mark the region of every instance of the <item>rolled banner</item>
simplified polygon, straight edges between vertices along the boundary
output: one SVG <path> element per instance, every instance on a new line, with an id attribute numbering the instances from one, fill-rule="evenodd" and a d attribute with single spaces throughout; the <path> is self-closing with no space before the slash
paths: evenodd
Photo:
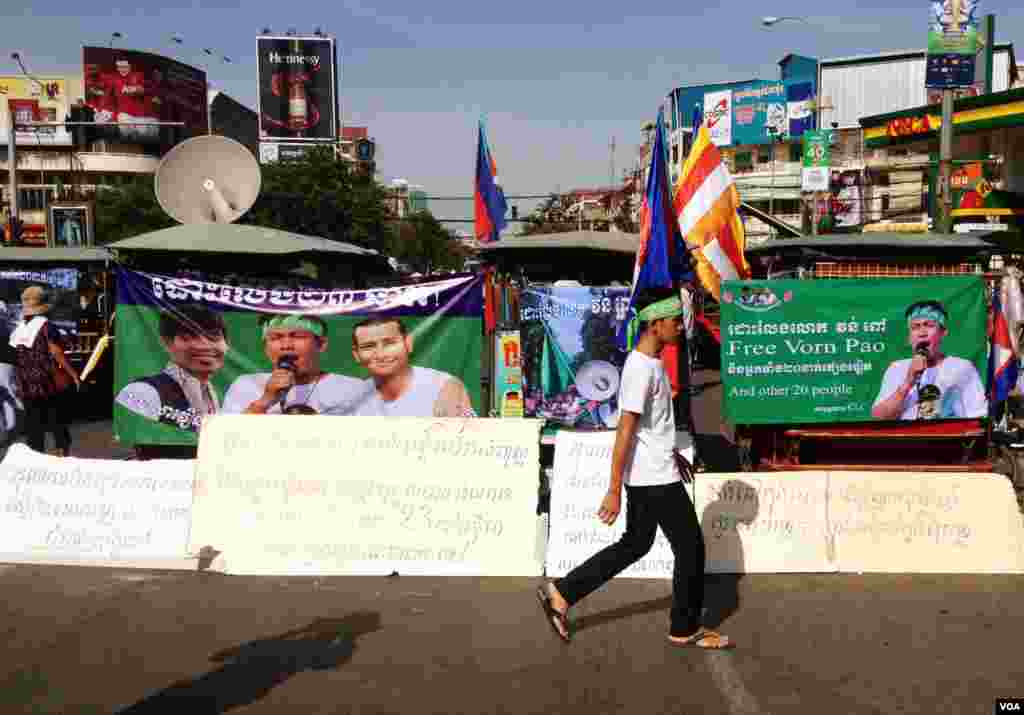
<path id="1" fill-rule="evenodd" d="M 109 334 L 105 334 L 99 339 L 94 348 L 86 365 L 83 369 L 79 377 L 82 382 L 86 381 L 98 364 L 102 356 L 109 346 L 111 342 L 111 338 Z"/>
<path id="2" fill-rule="evenodd" d="M 586 362 L 578 369 L 575 380 L 575 384 L 578 392 L 584 399 L 599 402 L 603 402 L 616 395 L 619 385 L 620 377 L 618 368 L 610 362 L 599 360 L 594 360 Z"/>

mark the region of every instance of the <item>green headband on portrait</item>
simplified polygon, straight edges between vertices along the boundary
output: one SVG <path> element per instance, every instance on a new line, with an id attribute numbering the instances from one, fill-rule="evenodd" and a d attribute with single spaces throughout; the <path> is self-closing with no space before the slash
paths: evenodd
<path id="1" fill-rule="evenodd" d="M 667 318 L 673 318 L 683 314 L 683 305 L 680 296 L 673 296 L 647 306 L 638 313 L 628 324 L 626 337 L 627 349 L 633 349 L 639 332 L 639 324 Z"/>
<path id="2" fill-rule="evenodd" d="M 931 305 L 921 305 L 913 309 L 908 316 L 908 321 L 919 320 L 931 320 L 941 327 L 946 328 L 946 317 L 942 311 Z"/>
<path id="3" fill-rule="evenodd" d="M 325 337 L 325 330 L 322 324 L 299 315 L 278 315 L 266 321 L 263 327 L 263 338 L 265 339 L 270 331 L 276 329 L 298 329 L 307 331 L 320 338 Z"/>

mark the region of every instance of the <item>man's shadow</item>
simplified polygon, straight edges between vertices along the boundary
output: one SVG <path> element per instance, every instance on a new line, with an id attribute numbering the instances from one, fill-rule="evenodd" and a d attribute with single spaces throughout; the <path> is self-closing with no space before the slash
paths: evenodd
<path id="1" fill-rule="evenodd" d="M 374 612 L 357 612 L 338 618 L 320 618 L 303 627 L 278 635 L 241 644 L 213 654 L 209 660 L 223 665 L 203 675 L 176 683 L 136 703 L 118 711 L 118 715 L 168 713 L 187 713 L 191 715 L 214 715 L 256 702 L 276 687 L 300 672 L 335 669 L 349 661 L 355 649 L 357 637 L 379 630 L 381 621 L 379 614 Z"/>
<path id="2" fill-rule="evenodd" d="M 732 479 L 723 483 L 719 488 L 715 499 L 705 507 L 701 521 L 706 550 L 706 570 L 715 571 L 706 577 L 705 598 L 705 626 L 717 628 L 740 608 L 741 603 L 740 582 L 746 572 L 745 556 L 742 542 L 738 529 L 739 524 L 751 525 L 756 519 L 759 511 L 759 497 L 756 489 L 742 480 Z"/>
<path id="3" fill-rule="evenodd" d="M 717 628 L 739 609 L 741 601 L 739 584 L 745 573 L 745 562 L 743 546 L 737 527 L 741 523 L 751 525 L 759 513 L 759 499 L 756 489 L 742 480 L 733 479 L 726 482 L 718 490 L 716 499 L 705 507 L 701 522 L 706 554 L 703 626 Z M 573 622 L 573 631 L 577 632 L 606 623 L 643 614 L 670 609 L 672 602 L 671 596 L 637 603 L 584 616 Z M 712 566 L 717 573 L 707 573 L 708 566 Z"/>

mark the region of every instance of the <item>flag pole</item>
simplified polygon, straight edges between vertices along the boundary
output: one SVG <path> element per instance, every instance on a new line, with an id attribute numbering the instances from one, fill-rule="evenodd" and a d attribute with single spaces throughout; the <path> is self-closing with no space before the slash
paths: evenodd
<path id="1" fill-rule="evenodd" d="M 695 431 L 692 413 L 689 337 L 684 330 L 676 351 L 676 373 L 679 385 L 678 393 L 673 399 L 673 411 L 677 432 L 684 424 L 691 437 L 693 449 L 694 463 L 698 462 Z M 680 117 L 678 129 L 679 144 L 678 148 L 679 170 L 676 181 L 682 178 L 683 155 L 682 128 Z M 679 296 L 685 288 L 681 275 L 677 272 L 673 280 L 673 290 Z M 670 206 L 674 203 L 674 186 L 666 170 L 667 198 Z M 679 270 L 683 270 L 683 261 L 681 257 L 678 263 Z M 672 210 L 672 220 L 676 222 L 678 229 L 678 220 Z M 684 248 L 686 248 L 685 237 L 681 236 Z M 677 105 L 677 116 L 682 116 Z M 685 325 L 688 316 L 683 316 Z M 692 299 L 688 309 L 692 310 Z M 685 258 L 688 262 L 688 252 Z"/>

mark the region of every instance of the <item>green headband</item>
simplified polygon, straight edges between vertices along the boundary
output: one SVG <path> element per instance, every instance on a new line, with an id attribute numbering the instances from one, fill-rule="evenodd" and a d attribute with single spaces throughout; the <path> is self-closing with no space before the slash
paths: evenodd
<path id="1" fill-rule="evenodd" d="M 660 319 L 676 317 L 683 314 L 683 307 L 681 299 L 677 296 L 673 296 L 649 305 L 638 313 L 638 317 L 641 322 L 649 322 Z"/>
<path id="2" fill-rule="evenodd" d="M 323 338 L 325 335 L 324 327 L 319 323 L 315 321 L 299 315 L 278 315 L 266 321 L 263 327 L 263 337 L 265 340 L 270 330 L 278 329 L 299 329 L 307 331 L 318 337 Z"/>
<path id="3" fill-rule="evenodd" d="M 933 306 L 926 305 L 915 308 L 909 315 L 907 321 L 920 320 L 932 320 L 941 327 L 946 328 L 946 317 L 942 312 Z"/>
<path id="4" fill-rule="evenodd" d="M 661 319 L 678 317 L 683 314 L 683 305 L 680 296 L 673 296 L 647 306 L 639 312 L 628 324 L 626 337 L 627 349 L 632 349 L 635 345 L 639 330 L 640 322 L 647 323 Z"/>

